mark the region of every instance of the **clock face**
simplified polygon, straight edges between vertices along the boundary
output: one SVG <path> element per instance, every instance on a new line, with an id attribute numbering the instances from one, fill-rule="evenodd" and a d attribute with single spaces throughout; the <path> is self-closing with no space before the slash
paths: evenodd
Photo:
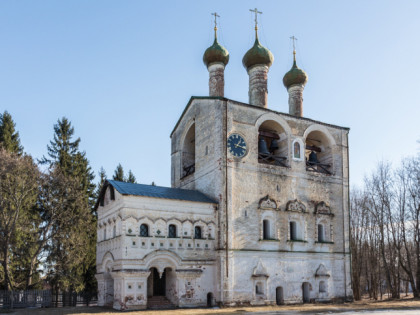
<path id="1" fill-rule="evenodd" d="M 247 145 L 244 139 L 241 135 L 237 134 L 233 133 L 235 134 L 231 134 L 228 138 L 227 144 L 230 154 L 231 154 L 235 157 L 239 157 L 240 158 L 246 155 L 247 151 Z"/>

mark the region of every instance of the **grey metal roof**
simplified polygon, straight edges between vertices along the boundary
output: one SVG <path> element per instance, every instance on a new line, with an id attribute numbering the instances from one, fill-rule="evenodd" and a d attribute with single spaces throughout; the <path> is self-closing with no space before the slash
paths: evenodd
<path id="1" fill-rule="evenodd" d="M 169 199 L 191 201 L 197 202 L 217 204 L 216 202 L 199 191 L 175 188 L 157 186 L 140 184 L 136 184 L 111 180 L 106 181 L 113 186 L 120 193 L 124 195 L 130 195 Z"/>

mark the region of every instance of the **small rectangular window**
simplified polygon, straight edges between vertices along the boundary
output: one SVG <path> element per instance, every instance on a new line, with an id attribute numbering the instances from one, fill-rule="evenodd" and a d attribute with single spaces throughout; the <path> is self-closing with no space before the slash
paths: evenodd
<path id="1" fill-rule="evenodd" d="M 296 222 L 292 221 L 290 223 L 290 239 L 293 240 L 297 240 L 297 231 Z"/>
<path id="2" fill-rule="evenodd" d="M 318 242 L 325 242 L 325 235 L 324 226 L 322 224 L 318 224 Z"/>

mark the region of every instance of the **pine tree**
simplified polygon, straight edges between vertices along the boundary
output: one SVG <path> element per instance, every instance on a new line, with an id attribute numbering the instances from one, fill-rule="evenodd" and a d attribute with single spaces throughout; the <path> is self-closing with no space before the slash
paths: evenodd
<path id="1" fill-rule="evenodd" d="M 79 150 L 80 138 L 73 140 L 74 134 L 74 129 L 68 119 L 64 117 L 54 125 L 54 138 L 47 147 L 48 151 L 48 158 L 44 157 L 40 162 L 50 166 L 51 169 L 57 168 L 64 176 L 69 178 L 69 182 L 77 185 L 78 189 L 84 193 L 83 203 L 78 200 L 77 205 L 75 200 L 70 198 L 66 201 L 66 206 L 69 210 L 74 212 L 77 222 L 72 222 L 67 226 L 56 226 L 60 231 L 59 235 L 52 242 L 48 262 L 51 266 L 50 278 L 56 288 L 67 289 L 80 289 L 95 286 L 96 282 L 94 278 L 95 270 L 96 235 L 96 217 L 94 212 L 95 194 L 94 174 L 91 169 L 85 153 Z M 87 223 L 89 228 L 84 225 Z M 84 244 L 84 246 L 77 245 Z"/>
<path id="2" fill-rule="evenodd" d="M 15 124 L 13 120 L 11 115 L 6 111 L 2 114 L 0 114 L 0 146 L 4 148 L 7 152 L 15 153 L 21 155 L 23 151 L 23 148 L 20 143 L 19 133 L 15 129 Z"/>
<path id="3" fill-rule="evenodd" d="M 99 181 L 96 188 L 96 192 L 95 195 L 96 199 L 98 198 L 103 185 L 105 183 L 107 175 L 105 169 L 102 167 L 101 167 L 98 173 L 99 177 Z"/>
<path id="4" fill-rule="evenodd" d="M 128 176 L 126 180 L 129 183 L 136 183 L 136 178 L 132 172 L 133 171 L 129 170 Z"/>
<path id="5" fill-rule="evenodd" d="M 64 117 L 56 122 L 58 123 L 54 125 L 54 138 L 50 141 L 50 145 L 47 145 L 48 154 L 49 158 L 43 157 L 40 162 L 43 164 L 53 165 L 58 165 L 66 175 L 72 174 L 74 159 L 79 149 L 80 137 L 73 141 L 71 141 L 74 134 L 74 128 L 72 127 L 70 121 Z"/>
<path id="6" fill-rule="evenodd" d="M 113 180 L 120 181 L 125 181 L 125 177 L 123 168 L 121 164 L 120 162 L 114 172 L 113 179 Z"/>

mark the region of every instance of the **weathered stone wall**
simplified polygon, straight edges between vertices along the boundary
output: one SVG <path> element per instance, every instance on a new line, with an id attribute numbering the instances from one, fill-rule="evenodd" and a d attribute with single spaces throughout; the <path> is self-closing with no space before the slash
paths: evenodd
<path id="1" fill-rule="evenodd" d="M 110 303 L 116 309 L 141 309 L 147 307 L 148 279 L 151 268 L 156 268 L 160 274 L 166 272 L 166 296 L 176 305 L 205 305 L 208 291 L 215 294 L 214 283 L 214 267 L 216 258 L 215 247 L 215 240 L 217 221 L 217 215 L 215 204 L 134 196 L 122 196 L 117 191 L 115 201 L 108 200 L 98 208 L 97 276 L 99 291 L 99 305 L 105 305 Z M 185 289 L 187 281 L 197 283 L 202 289 L 189 290 Z M 149 236 L 140 236 L 140 228 L 141 224 L 148 224 Z M 168 228 L 171 223 L 176 226 L 176 238 L 171 238 L 168 234 Z M 202 232 L 201 239 L 197 239 L 193 236 L 196 225 L 200 227 Z"/>
<path id="2" fill-rule="evenodd" d="M 303 94 L 304 86 L 299 84 L 297 84 L 288 88 L 289 100 L 288 98 L 289 110 L 289 114 L 294 116 L 303 117 Z"/>
<path id="3" fill-rule="evenodd" d="M 255 304 L 273 302 L 276 286 L 282 282 L 285 303 L 302 302 L 302 282 L 308 282 L 312 288 L 310 298 L 321 300 L 351 297 L 350 276 L 348 186 L 347 129 L 236 102 L 207 99 L 194 99 L 187 109 L 172 136 L 172 158 L 173 175 L 180 172 L 175 169 L 179 163 L 178 151 L 182 144 L 182 134 L 188 121 L 194 120 L 196 124 L 196 172 L 184 178 L 173 176 L 172 186 L 198 189 L 219 201 L 218 244 L 218 270 L 217 277 L 220 288 L 218 300 L 227 305 L 244 302 Z M 258 129 L 265 121 L 271 121 L 282 130 L 281 140 L 282 152 L 286 152 L 286 167 L 258 163 Z M 324 160 L 330 164 L 331 175 L 306 170 L 305 146 L 306 138 L 314 133 L 321 136 Z M 224 171 L 226 135 L 234 132 L 241 134 L 246 140 L 248 147 L 247 155 L 240 160 L 228 155 L 227 164 L 227 179 Z M 255 293 L 255 283 L 261 284 L 262 278 L 252 276 L 259 256 L 264 266 L 277 266 L 267 268 L 268 275 L 263 296 Z M 269 220 L 273 240 L 263 240 L 262 220 Z M 290 221 L 296 221 L 299 228 L 299 241 L 290 240 Z M 322 280 L 314 274 L 322 263 L 329 272 L 329 279 Z M 325 232 L 324 242 L 318 242 L 317 224 L 322 224 Z M 296 159 L 293 154 L 294 142 L 299 143 L 302 156 Z M 270 207 L 260 207 L 264 198 L 271 203 Z M 319 281 L 324 281 L 323 288 L 326 292 L 319 292 Z M 288 208 L 294 202 L 298 211 Z M 227 133 L 225 127 L 225 115 L 227 110 Z M 205 149 L 211 155 L 202 155 Z M 228 194 L 225 198 L 225 182 Z M 225 212 L 225 201 L 229 207 Z"/>
<path id="4" fill-rule="evenodd" d="M 255 65 L 248 69 L 249 81 L 249 104 L 265 108 L 267 107 L 268 99 L 268 90 L 267 85 L 268 67 L 265 65 Z"/>
<path id="5" fill-rule="evenodd" d="M 225 65 L 222 63 L 213 63 L 208 66 L 209 76 L 209 96 L 216 96 L 223 97 L 224 95 L 224 73 Z"/>

